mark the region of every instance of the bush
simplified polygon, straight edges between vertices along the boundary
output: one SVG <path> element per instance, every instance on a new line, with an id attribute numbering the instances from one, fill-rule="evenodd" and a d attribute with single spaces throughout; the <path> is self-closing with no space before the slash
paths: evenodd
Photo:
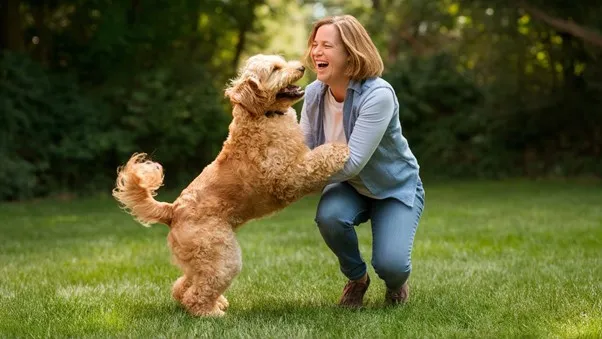
<path id="1" fill-rule="evenodd" d="M 166 183 L 177 184 L 191 179 L 216 155 L 226 135 L 229 116 L 225 112 L 221 95 L 211 83 L 210 78 L 202 67 L 186 65 L 153 68 L 120 82 L 118 86 L 105 84 L 99 88 L 81 89 L 75 77 L 64 74 L 54 74 L 22 54 L 4 53 L 0 61 L 0 124 L 4 127 L 0 140 L 0 200 L 26 199 L 58 192 L 82 192 L 101 189 L 107 191 L 111 189 L 117 167 L 125 162 L 133 152 L 147 152 L 163 164 L 167 171 Z"/>
<path id="2" fill-rule="evenodd" d="M 110 134 L 108 130 L 107 107 L 101 103 L 83 95 L 74 78 L 67 75 L 54 75 L 47 72 L 38 64 L 23 56 L 6 52 L 0 61 L 0 106 L 3 113 L 0 117 L 0 122 L 4 131 L 0 140 L 0 153 L 3 165 L 0 169 L 0 200 L 22 199 L 77 187 L 88 187 L 96 178 L 96 161 L 99 155 L 107 151 L 111 146 Z"/>
<path id="3" fill-rule="evenodd" d="M 124 163 L 133 152 L 146 152 L 162 164 L 166 171 L 166 185 L 177 185 L 186 183 L 217 155 L 226 136 L 228 124 L 231 118 L 224 105 L 223 96 L 212 84 L 211 77 L 201 66 L 184 64 L 173 67 L 161 67 L 143 72 L 135 77 L 125 86 L 110 88 L 107 98 L 115 108 L 113 119 L 120 135 L 116 153 L 118 163 Z"/>
<path id="4" fill-rule="evenodd" d="M 486 117 L 479 115 L 475 108 L 483 99 L 482 94 L 470 79 L 455 71 L 455 61 L 448 55 L 441 54 L 428 57 L 415 57 L 398 62 L 383 76 L 396 90 L 400 106 L 400 117 L 404 135 L 409 140 L 411 148 L 418 158 L 423 171 L 432 174 L 448 176 L 474 176 L 479 169 L 473 165 L 484 157 L 483 151 L 488 140 L 483 128 L 487 123 Z"/>
<path id="5" fill-rule="evenodd" d="M 511 176 L 557 176 L 602 175 L 602 164 L 600 160 L 602 133 L 602 116 L 593 107 L 599 107 L 600 87 L 595 83 L 582 82 L 583 88 L 573 90 L 569 89 L 530 94 L 528 86 L 523 92 L 517 92 L 514 76 L 502 77 L 483 85 L 477 85 L 469 72 L 461 73 L 456 71 L 457 61 L 450 55 L 441 54 L 423 58 L 414 57 L 398 62 L 384 77 L 395 87 L 400 104 L 400 118 L 404 132 L 425 174 L 448 177 L 480 177 L 495 178 Z"/>

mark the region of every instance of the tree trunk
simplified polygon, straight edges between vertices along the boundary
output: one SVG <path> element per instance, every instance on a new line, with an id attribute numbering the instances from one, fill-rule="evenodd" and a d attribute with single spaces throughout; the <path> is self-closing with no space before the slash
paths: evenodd
<path id="1" fill-rule="evenodd" d="M 372 0 L 372 6 L 375 11 L 380 11 L 381 7 L 381 1 L 379 0 Z"/>
<path id="2" fill-rule="evenodd" d="M 51 44 L 52 36 L 48 28 L 46 21 L 49 15 L 49 9 L 47 3 L 40 3 L 36 6 L 32 6 L 32 12 L 34 20 L 35 25 L 36 35 L 38 39 L 36 43 L 35 47 L 33 51 L 33 57 L 37 60 L 44 65 L 48 65 L 49 56 L 49 52 L 51 49 Z"/>
<path id="3" fill-rule="evenodd" d="M 20 52 L 24 50 L 23 31 L 22 32 L 21 17 L 19 12 L 20 0 L 5 0 L 0 3 L 0 50 L 8 50 Z"/>
<path id="4" fill-rule="evenodd" d="M 234 70 L 236 71 L 242 54 L 246 46 L 246 32 L 252 28 L 256 18 L 255 13 L 255 8 L 260 4 L 264 2 L 261 0 L 249 0 L 248 3 L 247 14 L 239 17 L 239 23 L 238 40 L 237 44 L 235 48 L 235 55 L 232 61 L 232 65 Z"/>
<path id="5" fill-rule="evenodd" d="M 241 56 L 246 44 L 246 32 L 249 26 L 249 22 L 243 22 L 239 29 L 238 35 L 238 39 L 235 50 L 235 54 L 233 59 L 232 62 L 232 66 L 234 70 L 236 70 L 238 66 Z"/>
<path id="6" fill-rule="evenodd" d="M 128 8 L 127 15 L 127 19 L 128 25 L 132 26 L 136 24 L 138 20 L 140 14 L 141 8 L 140 0 L 131 0 L 130 3 L 130 7 Z"/>

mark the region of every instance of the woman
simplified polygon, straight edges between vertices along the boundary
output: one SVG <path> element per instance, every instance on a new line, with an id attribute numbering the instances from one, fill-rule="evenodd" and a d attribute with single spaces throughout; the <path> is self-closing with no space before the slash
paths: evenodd
<path id="1" fill-rule="evenodd" d="M 371 219 L 373 237 L 372 264 L 377 274 L 386 284 L 385 303 L 398 304 L 405 302 L 409 295 L 408 279 L 411 269 L 410 257 L 416 230 L 423 211 L 425 195 L 419 175 L 418 163 L 401 132 L 398 103 L 393 87 L 380 77 L 384 69 L 381 57 L 364 27 L 353 16 L 345 15 L 325 18 L 315 23 L 309 38 L 305 59 L 307 66 L 317 73 L 317 80 L 307 86 L 301 117 L 301 124 L 307 144 L 311 149 L 327 142 L 346 142 L 350 149 L 350 158 L 342 171 L 333 176 L 323 191 L 318 207 L 315 221 L 325 242 L 338 258 L 341 271 L 349 279 L 338 304 L 348 307 L 362 307 L 364 295 L 370 283 L 366 265 L 359 252 L 357 236 L 354 227 Z"/>

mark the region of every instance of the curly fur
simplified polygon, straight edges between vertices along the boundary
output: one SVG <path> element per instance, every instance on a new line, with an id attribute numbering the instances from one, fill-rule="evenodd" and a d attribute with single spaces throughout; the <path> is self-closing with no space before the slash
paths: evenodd
<path id="1" fill-rule="evenodd" d="M 141 224 L 163 223 L 169 226 L 168 242 L 175 264 L 181 268 L 183 275 L 173 285 L 172 294 L 191 314 L 199 316 L 222 316 L 229 303 L 223 294 L 242 267 L 241 251 L 235 236 L 235 230 L 247 221 L 278 211 L 305 195 L 323 187 L 328 177 L 341 169 L 348 157 L 348 147 L 343 144 L 325 144 L 310 151 L 304 143 L 296 113 L 291 106 L 302 97 L 302 93 L 295 97 L 277 95 L 282 89 L 300 79 L 304 70 L 299 62 L 287 62 L 279 56 L 258 55 L 250 58 L 225 91 L 233 106 L 233 119 L 229 127 L 229 135 L 216 159 L 197 176 L 172 204 L 154 200 L 155 191 L 162 185 L 163 171 L 160 165 L 147 159 L 145 154 L 134 154 L 124 167 L 120 167 L 113 195 Z M 283 114 L 267 116 L 266 111 L 277 111 Z"/>

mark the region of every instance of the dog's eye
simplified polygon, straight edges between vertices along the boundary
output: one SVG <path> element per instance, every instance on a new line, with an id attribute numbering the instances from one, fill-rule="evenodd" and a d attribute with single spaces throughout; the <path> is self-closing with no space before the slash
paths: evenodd
<path id="1" fill-rule="evenodd" d="M 272 68 L 272 73 L 281 69 L 281 66 L 277 65 Z"/>

